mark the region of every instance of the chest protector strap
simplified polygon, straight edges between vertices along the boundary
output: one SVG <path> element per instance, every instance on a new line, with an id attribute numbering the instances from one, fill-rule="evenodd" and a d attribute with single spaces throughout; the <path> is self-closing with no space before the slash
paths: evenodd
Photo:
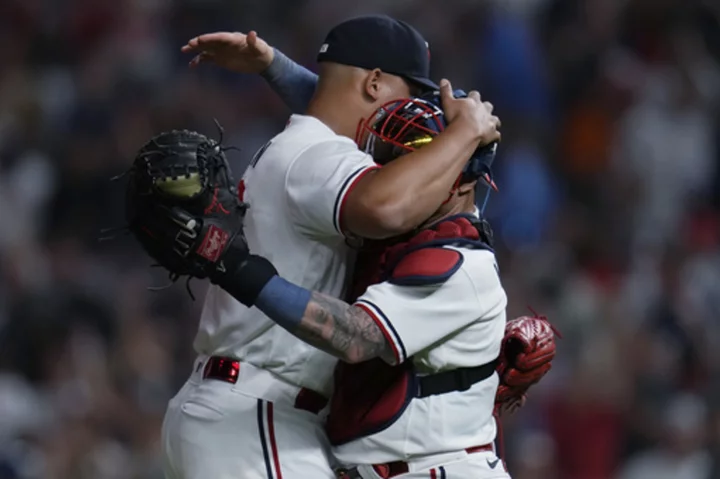
<path id="1" fill-rule="evenodd" d="M 326 425 L 326 430 L 331 443 L 337 445 L 377 433 L 389 427 L 399 419 L 413 399 L 459 391 L 466 391 L 473 385 L 490 377 L 495 371 L 496 361 L 474 367 L 462 368 L 424 376 L 417 376 L 412 358 L 399 365 L 391 366 L 378 358 L 359 364 L 339 363 L 335 371 L 335 388 Z M 452 246 L 464 249 L 481 249 L 492 250 L 492 234 L 488 223 L 470 215 L 459 215 L 443 221 L 407 241 L 388 248 L 383 254 L 379 262 L 381 266 L 375 277 L 375 282 L 386 281 L 404 285 L 438 284 L 447 281 L 457 270 L 462 262 L 462 254 L 445 246 Z"/>
<path id="2" fill-rule="evenodd" d="M 466 391 L 474 384 L 482 381 L 490 377 L 495 372 L 498 361 L 497 359 L 488 363 L 476 367 L 460 368 L 424 376 L 418 378 L 418 390 L 415 397 L 421 398 L 436 395 L 443 394 L 454 391 Z"/>

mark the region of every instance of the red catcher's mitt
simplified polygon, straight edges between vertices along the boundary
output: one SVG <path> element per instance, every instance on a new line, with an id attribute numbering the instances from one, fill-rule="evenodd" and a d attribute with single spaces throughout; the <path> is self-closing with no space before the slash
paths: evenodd
<path id="1" fill-rule="evenodd" d="M 500 381 L 495 400 L 496 410 L 512 412 L 524 404 L 528 389 L 542 378 L 551 368 L 551 363 L 556 353 L 555 336 L 562 337 L 559 333 L 549 322 L 545 316 L 536 315 L 532 317 L 524 316 L 508 321 L 501 349 L 500 359 L 497 369 Z"/>

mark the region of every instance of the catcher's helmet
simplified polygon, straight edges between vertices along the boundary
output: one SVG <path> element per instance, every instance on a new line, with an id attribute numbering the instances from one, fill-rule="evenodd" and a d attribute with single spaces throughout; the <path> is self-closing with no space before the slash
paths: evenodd
<path id="1" fill-rule="evenodd" d="M 436 135 L 444 130 L 447 124 L 441 107 L 440 94 L 436 91 L 422 97 L 390 101 L 380 107 L 373 116 L 359 123 L 356 135 L 356 141 L 359 147 L 371 155 L 378 164 L 385 164 L 430 142 Z M 497 141 L 477 149 L 472 156 L 458 179 L 458 184 L 480 179 L 488 186 L 497 191 L 497 187 L 493 181 L 491 168 L 496 153 Z M 467 96 L 462 90 L 457 90 L 453 93 L 457 98 Z"/>

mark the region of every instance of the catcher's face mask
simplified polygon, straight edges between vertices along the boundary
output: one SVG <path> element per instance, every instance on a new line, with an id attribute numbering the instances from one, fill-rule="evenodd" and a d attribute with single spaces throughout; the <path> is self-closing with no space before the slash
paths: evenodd
<path id="1" fill-rule="evenodd" d="M 358 146 L 373 157 L 378 164 L 383 165 L 430 142 L 440 132 L 444 130 L 443 112 L 437 107 L 421 99 L 402 99 L 389 102 L 381 106 L 373 116 L 359 123 L 356 138 Z"/>
<path id="2" fill-rule="evenodd" d="M 359 122 L 356 134 L 356 142 L 360 149 L 371 155 L 378 164 L 383 165 L 407 153 L 415 150 L 431 142 L 436 135 L 444 131 L 446 124 L 443 111 L 440 107 L 439 93 L 435 93 L 436 98 L 418 98 L 395 100 L 382 105 L 373 116 Z M 493 181 L 490 167 L 494 159 L 496 143 L 480 148 L 475 152 L 455 184 L 480 179 L 489 187 L 497 191 L 497 187 Z"/>

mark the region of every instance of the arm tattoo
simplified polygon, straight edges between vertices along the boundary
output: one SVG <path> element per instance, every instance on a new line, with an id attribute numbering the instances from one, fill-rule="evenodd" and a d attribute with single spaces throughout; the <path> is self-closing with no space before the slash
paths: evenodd
<path id="1" fill-rule="evenodd" d="M 379 357 L 390 364 L 395 364 L 395 358 L 391 346 L 374 320 L 362 309 L 348 304 L 342 301 L 319 293 L 313 292 L 300 324 L 293 333 L 302 340 L 346 362 L 356 363 Z"/>

